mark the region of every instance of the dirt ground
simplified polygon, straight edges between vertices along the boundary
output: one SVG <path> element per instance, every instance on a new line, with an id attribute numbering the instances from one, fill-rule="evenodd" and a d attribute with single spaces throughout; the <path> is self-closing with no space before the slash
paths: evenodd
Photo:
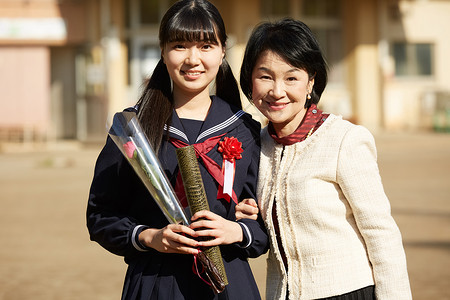
<path id="1" fill-rule="evenodd" d="M 89 240 L 85 224 L 85 209 L 95 161 L 101 145 L 85 145 L 64 143 L 45 147 L 0 145 L 0 299 L 14 300 L 19 299 L 47 300 L 92 299 L 119 299 L 126 267 L 121 257 L 115 256 Z M 386 191 L 391 201 L 393 214 L 403 234 L 413 295 L 415 300 L 450 299 L 450 135 L 442 134 L 382 134 L 376 135 L 381 173 Z M 264 295 L 265 256 L 251 261 L 259 287 Z"/>

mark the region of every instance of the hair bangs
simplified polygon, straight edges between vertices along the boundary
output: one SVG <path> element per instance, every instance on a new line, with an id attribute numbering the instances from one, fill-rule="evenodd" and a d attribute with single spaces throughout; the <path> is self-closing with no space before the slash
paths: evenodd
<path id="1" fill-rule="evenodd" d="M 305 57 L 305 54 L 298 50 L 300 44 L 302 44 L 302 41 L 290 35 L 284 34 L 280 31 L 274 31 L 268 39 L 264 42 L 263 49 L 272 51 L 278 55 L 282 58 L 288 63 L 294 67 L 302 69 L 308 72 L 307 65 L 308 57 Z"/>
<path id="2" fill-rule="evenodd" d="M 204 42 L 216 44 L 219 44 L 215 26 L 206 15 L 199 12 L 186 11 L 177 16 L 176 21 L 171 23 L 166 32 L 166 36 L 161 40 L 162 44 L 173 42 L 180 42 L 184 41 L 191 42 Z"/>

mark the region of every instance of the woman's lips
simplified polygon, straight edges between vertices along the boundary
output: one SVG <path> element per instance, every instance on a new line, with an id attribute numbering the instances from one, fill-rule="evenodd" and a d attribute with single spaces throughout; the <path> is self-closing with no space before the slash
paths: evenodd
<path id="1" fill-rule="evenodd" d="M 281 110 L 285 108 L 289 103 L 283 103 L 271 102 L 267 102 L 268 105 L 271 110 Z"/>

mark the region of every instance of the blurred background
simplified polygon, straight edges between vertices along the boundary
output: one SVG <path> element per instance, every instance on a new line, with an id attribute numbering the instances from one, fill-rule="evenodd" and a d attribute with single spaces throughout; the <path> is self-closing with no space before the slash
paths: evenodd
<path id="1" fill-rule="evenodd" d="M 0 299 L 119 299 L 125 268 L 123 261 L 90 242 L 85 228 L 84 213 L 95 160 L 106 137 L 106 121 L 116 112 L 135 104 L 142 90 L 142 85 L 160 58 L 158 39 L 159 20 L 174 0 L 0 0 L 0 245 Z M 237 78 L 246 42 L 254 25 L 264 20 L 274 20 L 288 16 L 305 21 L 317 35 L 330 66 L 329 83 L 319 105 L 321 109 L 341 115 L 352 122 L 366 126 L 374 133 L 379 150 L 380 168 L 396 219 L 403 233 L 415 299 L 450 299 L 450 150 L 450 38 L 450 0 L 214 0 L 226 23 L 229 39 L 227 58 Z M 265 263 L 263 257 L 251 262 L 263 292 Z M 244 108 L 263 123 L 263 117 L 242 97 Z"/>

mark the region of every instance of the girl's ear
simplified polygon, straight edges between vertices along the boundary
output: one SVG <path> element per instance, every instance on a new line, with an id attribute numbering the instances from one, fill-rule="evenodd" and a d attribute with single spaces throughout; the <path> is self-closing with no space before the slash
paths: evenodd
<path id="1" fill-rule="evenodd" d="M 164 55 L 163 52 L 164 54 L 164 50 L 162 47 L 161 49 L 161 59 L 163 63 L 165 63 L 164 60 Z"/>
<path id="2" fill-rule="evenodd" d="M 225 57 L 226 51 L 225 47 L 222 47 L 222 62 Z"/>

